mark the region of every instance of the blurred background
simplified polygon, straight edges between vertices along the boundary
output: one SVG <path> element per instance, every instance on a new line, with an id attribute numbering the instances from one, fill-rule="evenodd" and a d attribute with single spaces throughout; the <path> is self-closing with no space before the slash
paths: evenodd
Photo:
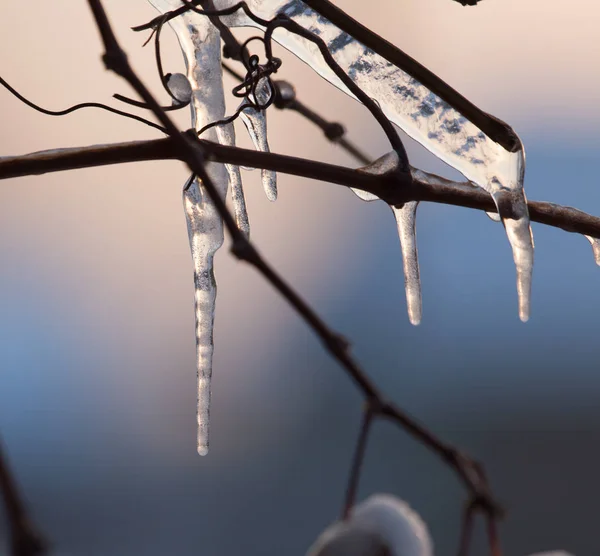
<path id="1" fill-rule="evenodd" d="M 187 170 L 178 162 L 150 162 L 8 180 L 0 182 L 0 432 L 34 518 L 60 555 L 301 555 L 339 511 L 360 418 L 361 399 L 352 384 L 290 308 L 252 269 L 232 259 L 225 245 L 216 258 L 218 288 L 210 455 L 201 459 L 195 449 L 195 365 L 192 267 L 180 198 Z M 541 549 L 564 548 L 580 556 L 598 553 L 596 522 L 600 462 L 599 343 L 600 272 L 585 238 L 535 224 L 536 256 L 531 320 L 525 325 L 518 320 L 514 266 L 502 227 L 478 212 L 426 203 L 419 208 L 418 231 L 424 306 L 423 324 L 412 328 L 406 315 L 400 252 L 391 211 L 380 203 L 365 204 L 342 187 L 280 175 L 280 199 L 273 205 L 264 198 L 256 171 L 244 173 L 253 239 L 270 262 L 353 344 L 357 358 L 387 395 L 442 436 L 485 462 L 494 490 L 510 511 L 501 529 L 506 555 L 522 556 Z M 576 0 L 568 4 L 541 0 L 489 0 L 469 9 L 449 0 L 336 0 L 338 5 L 429 67 L 482 108 L 513 125 L 527 149 L 526 191 L 530 199 L 553 201 L 600 214 L 597 174 L 600 119 L 597 24 L 600 6 L 592 0 Z M 0 14 L 0 74 L 22 94 L 48 108 L 59 109 L 84 101 L 112 102 L 112 93 L 132 94 L 126 84 L 103 69 L 100 42 L 86 2 L 58 1 L 35 3 L 4 2 Z M 439 555 L 455 553 L 463 492 L 454 476 L 431 453 L 389 424 L 377 424 L 370 445 L 359 497 L 386 490 L 407 500 L 428 521 Z M 90 109 L 57 119 L 36 113 L 0 89 L 0 154 L 15 155 L 44 149 L 158 137 L 153 129 Z M 387 151 L 385 138 L 364 109 L 279 48 L 284 63 L 279 75 L 295 84 L 300 99 L 330 119 L 345 123 L 350 137 L 374 158 Z M 356 164 L 299 115 L 271 110 L 268 134 L 273 151 L 349 165 Z M 106 0 L 105 6 L 133 65 L 161 99 L 167 101 L 156 74 L 152 47 L 141 48 L 146 37 L 128 30 L 156 15 L 144 0 Z M 456 174 L 409 141 L 411 163 L 456 178 Z M 166 71 L 182 71 L 183 61 L 172 33 L 163 33 Z M 6 553 L 6 525 L 0 520 L 0 553 Z M 481 533 L 473 554 L 486 554 Z M 239 145 L 250 146 L 244 130 L 238 128 Z M 183 129 L 188 116 L 178 115 Z"/>

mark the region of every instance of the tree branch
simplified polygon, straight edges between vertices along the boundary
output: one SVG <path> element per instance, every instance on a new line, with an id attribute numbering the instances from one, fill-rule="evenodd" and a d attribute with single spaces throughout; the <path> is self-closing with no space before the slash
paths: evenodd
<path id="1" fill-rule="evenodd" d="M 11 552 L 13 556 L 37 556 L 43 554 L 46 550 L 46 543 L 32 525 L 27 513 L 23 500 L 19 492 L 16 482 L 9 469 L 7 459 L 3 453 L 1 442 L 0 445 L 0 500 L 3 500 L 9 524 Z"/>
<path id="2" fill-rule="evenodd" d="M 490 195 L 482 189 L 469 182 L 457 182 L 424 172 L 428 182 L 414 178 L 412 184 L 399 183 L 396 176 L 377 176 L 362 171 L 290 156 L 226 146 L 204 140 L 194 139 L 201 145 L 207 160 L 261 169 L 265 169 L 364 190 L 376 195 L 389 204 L 396 205 L 412 200 L 440 203 L 496 213 L 496 208 Z M 10 178 L 107 165 L 154 160 L 184 160 L 171 138 L 162 139 L 50 150 L 12 157 L 0 157 L 0 180 Z M 600 239 L 600 218 L 571 207 L 540 201 L 528 201 L 531 221 Z"/>

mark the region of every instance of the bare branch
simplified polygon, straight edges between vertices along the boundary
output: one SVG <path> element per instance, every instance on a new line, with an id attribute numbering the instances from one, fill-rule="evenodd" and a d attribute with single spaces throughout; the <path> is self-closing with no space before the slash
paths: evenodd
<path id="1" fill-rule="evenodd" d="M 0 444 L 0 499 L 4 500 L 4 503 L 9 524 L 10 534 L 10 543 L 12 556 L 38 556 L 46 552 L 46 543 L 32 525 L 25 508 L 25 505 L 21 496 L 15 480 L 10 471 L 7 460 L 3 452 L 1 442 Z"/>
<path id="2" fill-rule="evenodd" d="M 429 89 L 433 91 L 442 99 L 450 104 L 488 136 L 511 152 L 515 152 L 522 146 L 519 138 L 508 124 L 483 111 L 428 69 L 413 58 L 348 15 L 328 0 L 304 0 L 304 3 L 330 21 L 335 23 L 335 25 L 391 63 L 415 78 Z M 473 5 L 476 0 L 456 0 L 465 5 Z"/>
<path id="3" fill-rule="evenodd" d="M 396 177 L 379 176 L 335 165 L 278 154 L 225 146 L 205 140 L 194 139 L 203 147 L 206 158 L 218 162 L 274 171 L 360 189 L 375 194 L 389 204 L 396 205 L 412 200 L 425 201 L 446 204 L 496 213 L 496 208 L 489 194 L 484 190 L 469 182 L 455 182 L 432 174 L 424 173 L 428 178 L 427 182 L 415 179 L 412 184 L 399 183 Z M 10 178 L 107 165 L 154 160 L 185 160 L 170 138 L 50 150 L 12 157 L 0 157 L 0 180 Z M 548 202 L 529 200 L 528 205 L 531 221 L 600 239 L 600 218 L 577 209 Z"/>

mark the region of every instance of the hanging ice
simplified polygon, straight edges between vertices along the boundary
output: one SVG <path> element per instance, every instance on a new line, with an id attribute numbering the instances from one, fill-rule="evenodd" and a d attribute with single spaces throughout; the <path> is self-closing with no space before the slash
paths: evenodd
<path id="1" fill-rule="evenodd" d="M 215 309 L 216 287 L 213 271 L 213 256 L 223 242 L 223 223 L 211 200 L 199 181 L 195 180 L 183 195 L 183 199 L 194 266 L 195 285 L 196 341 L 198 381 L 198 405 L 197 410 L 198 432 L 197 450 L 202 456 L 208 452 L 208 434 L 210 403 L 210 383 L 212 370 L 214 307 Z M 224 118 L 225 110 L 221 62 L 221 43 L 219 33 L 207 18 L 193 12 L 188 12 L 183 16 L 172 19 L 170 24 L 175 32 L 184 55 L 191 92 L 192 118 L 195 129 L 200 129 L 207 124 Z M 205 168 L 220 194 L 224 199 L 230 182 L 236 219 L 239 228 L 248 233 L 248 223 L 239 167 L 211 163 Z M 203 137 L 226 145 L 234 145 L 235 138 L 232 124 L 208 129 Z M 149 0 L 152 5 L 162 13 L 179 7 L 181 3 L 177 0 Z M 175 88 L 184 86 L 180 81 Z"/>
<path id="2" fill-rule="evenodd" d="M 409 320 L 414 325 L 420 324 L 422 316 L 422 298 L 416 239 L 416 211 L 419 203 L 413 201 L 404 204 L 401 208 L 391 207 L 396 223 L 401 247 L 405 285 L 405 290 Z M 366 167 L 360 168 L 364 172 L 379 175 L 392 171 L 399 166 L 399 158 L 395 152 L 390 152 Z M 354 193 L 365 201 L 372 201 L 378 199 L 375 195 L 353 188 Z M 418 170 L 412 169 L 413 176 L 420 179 L 426 178 L 426 175 Z"/>
<path id="3" fill-rule="evenodd" d="M 265 110 L 259 110 L 251 107 L 241 111 L 240 116 L 247 129 L 251 139 L 256 149 L 263 152 L 269 152 L 269 148 L 267 136 L 267 127 Z M 277 193 L 276 172 L 270 170 L 262 169 L 261 174 L 263 188 L 267 197 L 271 201 L 277 200 Z M 256 89 L 256 97 L 251 99 L 260 106 L 264 106 L 270 99 L 271 91 L 266 79 L 262 78 L 258 83 Z"/>
<path id="4" fill-rule="evenodd" d="M 524 322 L 529 318 L 531 281 L 533 260 L 533 245 L 526 202 L 523 190 L 525 159 L 523 147 L 512 153 L 494 141 L 450 105 L 414 78 L 353 38 L 299 0 L 250 0 L 249 5 L 251 10 L 261 18 L 269 20 L 278 14 L 284 14 L 323 40 L 338 64 L 363 91 L 378 102 L 387 117 L 438 157 L 459 171 L 468 179 L 488 191 L 494 199 L 511 244 L 516 267 L 520 317 Z M 350 93 L 324 61 L 316 45 L 279 28 L 272 36 L 281 44 L 308 64 L 320 75 L 345 92 Z M 235 15 L 223 19 L 231 26 L 258 26 L 242 12 L 238 11 Z M 235 4 L 235 0 L 220 0 L 215 3 L 221 8 Z"/>

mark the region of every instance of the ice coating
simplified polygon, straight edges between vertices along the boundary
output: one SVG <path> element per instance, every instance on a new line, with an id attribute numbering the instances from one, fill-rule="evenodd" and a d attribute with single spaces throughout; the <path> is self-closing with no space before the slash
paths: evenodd
<path id="1" fill-rule="evenodd" d="M 486 212 L 486 214 L 492 221 L 497 222 L 501 222 L 501 218 L 499 214 L 495 212 Z"/>
<path id="2" fill-rule="evenodd" d="M 585 236 L 591 244 L 596 264 L 600 267 L 600 240 L 596 238 L 594 238 L 590 236 Z"/>
<path id="3" fill-rule="evenodd" d="M 195 180 L 183 195 L 183 199 L 194 268 L 195 288 L 196 343 L 198 380 L 197 409 L 198 435 L 197 449 L 199 454 L 204 455 L 208 452 L 208 437 L 210 406 L 210 385 L 212 370 L 214 313 L 216 296 L 216 286 L 213 270 L 213 257 L 223 242 L 223 223 L 212 201 L 199 181 Z M 192 12 L 188 12 L 182 16 L 170 20 L 170 24 L 176 34 L 185 59 L 188 80 L 191 90 L 192 124 L 198 130 L 207 124 L 223 118 L 225 109 L 221 62 L 221 43 L 219 33 L 206 17 Z M 231 181 L 234 206 L 238 226 L 247 232 L 248 226 L 239 168 L 211 163 L 206 165 L 206 170 L 222 198 L 226 196 L 228 186 Z M 227 145 L 235 145 L 235 137 L 232 124 L 208 129 L 202 137 Z M 181 6 L 178 0 L 148 0 L 162 13 Z"/>
<path id="4" fill-rule="evenodd" d="M 407 310 L 410 322 L 414 325 L 420 324 L 422 317 L 422 299 L 417 245 L 416 240 L 416 213 L 418 202 L 413 201 L 405 203 L 401 208 L 391 207 L 396 223 L 401 247 L 407 306 Z M 394 152 L 390 152 L 369 165 L 360 169 L 360 171 L 372 174 L 379 175 L 398 169 L 399 161 L 398 155 Z M 368 192 L 352 188 L 353 192 L 363 200 L 368 201 L 378 200 L 378 197 Z M 413 176 L 425 174 L 417 170 L 412 170 Z"/>
<path id="5" fill-rule="evenodd" d="M 367 554 L 388 554 L 392 556 L 433 556 L 433 544 L 427 526 L 419 515 L 404 501 L 388 494 L 375 494 L 356 506 L 347 522 L 336 522 L 323 532 L 308 551 L 306 556 L 363 556 Z M 356 546 L 358 542 L 345 544 L 351 551 L 345 552 L 331 550 L 341 537 L 347 537 L 353 532 L 361 547 L 370 546 L 386 550 L 381 552 L 358 551 Z"/>
<path id="6" fill-rule="evenodd" d="M 251 107 L 244 110 L 240 113 L 240 117 L 247 129 L 249 135 L 256 149 L 262 152 L 269 152 L 269 147 L 267 133 L 266 110 L 257 110 Z M 277 191 L 276 172 L 271 170 L 261 169 L 261 175 L 263 188 L 267 197 L 271 202 L 277 200 Z M 261 106 L 268 102 L 271 94 L 271 91 L 265 78 L 258 82 L 256 89 L 256 98 L 250 99 Z"/>
<path id="7" fill-rule="evenodd" d="M 269 20 L 278 14 L 284 14 L 323 40 L 337 63 L 362 90 L 377 102 L 387 117 L 434 154 L 460 172 L 469 180 L 483 188 L 493 196 L 513 250 L 513 257 L 517 270 L 517 289 L 519 296 L 519 315 L 524 322 L 529 316 L 529 297 L 533 258 L 533 245 L 526 202 L 523 190 L 525 160 L 523 147 L 512 153 L 493 140 L 445 101 L 414 78 L 353 38 L 299 0 L 250 0 L 249 5 L 251 10 L 262 18 Z M 320 75 L 345 92 L 351 94 L 324 61 L 316 45 L 282 29 L 277 29 L 273 38 L 309 65 Z M 230 26 L 257 26 L 247 16 L 238 11 L 235 15 L 225 19 Z M 219 7 L 232 6 L 235 0 L 219 0 Z M 513 221 L 518 213 L 520 222 Z"/>

